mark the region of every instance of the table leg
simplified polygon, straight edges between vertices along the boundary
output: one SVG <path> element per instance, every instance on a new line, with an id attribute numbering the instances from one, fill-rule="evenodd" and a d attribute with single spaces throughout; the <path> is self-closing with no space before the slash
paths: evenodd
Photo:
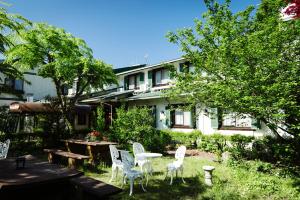
<path id="1" fill-rule="evenodd" d="M 87 145 L 87 149 L 89 157 L 90 157 L 88 162 L 90 163 L 88 164 L 93 164 L 94 159 L 92 151 L 92 147 L 89 145 Z"/>

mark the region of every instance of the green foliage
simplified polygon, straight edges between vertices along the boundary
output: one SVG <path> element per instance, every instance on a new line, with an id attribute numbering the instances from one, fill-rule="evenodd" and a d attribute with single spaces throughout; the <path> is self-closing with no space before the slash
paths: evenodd
<path id="1" fill-rule="evenodd" d="M 26 24 L 30 24 L 30 22 L 21 16 L 17 15 L 14 15 L 7 13 L 6 9 L 0 7 L 0 54 L 4 54 L 7 48 L 11 47 L 13 44 L 13 38 L 10 37 L 10 35 L 18 33 L 19 31 L 23 29 Z M 12 66 L 2 62 L 0 62 L 0 72 L 6 76 L 12 78 L 16 78 L 23 79 L 23 74 L 16 68 Z M 0 87 L 0 92 L 12 92 L 5 90 L 8 88 Z"/>
<path id="2" fill-rule="evenodd" d="M 251 143 L 254 139 L 254 137 L 245 136 L 238 134 L 230 136 L 230 140 L 231 148 L 228 150 L 231 152 L 231 156 L 235 159 L 247 158 L 247 157 L 249 158 L 251 154 L 251 149 L 249 146 L 247 149 L 247 146 L 251 144 Z"/>
<path id="3" fill-rule="evenodd" d="M 97 114 L 96 125 L 96 129 L 102 133 L 104 132 L 105 128 L 105 114 L 102 106 L 98 106 L 100 107 L 97 107 Z"/>
<path id="4" fill-rule="evenodd" d="M 252 157 L 265 161 L 278 164 L 279 165 L 289 166 L 298 165 L 300 164 L 300 143 L 299 139 L 292 139 L 287 141 L 279 140 L 275 138 L 271 137 L 265 137 L 261 139 L 257 139 L 253 142 L 252 149 Z"/>
<path id="5" fill-rule="evenodd" d="M 25 70 L 38 68 L 38 75 L 39 75 L 45 78 L 51 78 L 56 87 L 57 97 L 57 102 L 62 112 L 67 124 L 71 131 L 73 130 L 73 121 L 72 114 L 79 97 L 85 92 L 89 92 L 92 88 L 101 89 L 106 84 L 110 84 L 117 83 L 116 78 L 111 66 L 100 60 L 93 59 L 92 51 L 83 40 L 75 37 L 63 29 L 41 23 L 37 23 L 32 26 L 22 30 L 20 30 L 18 35 L 15 35 L 15 45 L 9 48 L 5 54 L 6 58 L 6 62 L 14 66 Z M 68 98 L 65 94 L 65 88 L 71 87 L 76 84 L 75 93 L 72 98 Z"/>
<path id="6" fill-rule="evenodd" d="M 156 130 L 153 126 L 153 118 L 151 114 L 151 110 L 145 107 L 142 108 L 134 107 L 127 110 L 123 107 L 117 109 L 116 115 L 117 113 L 117 118 L 113 121 L 113 125 L 111 129 L 111 133 L 109 136 L 111 140 L 115 140 L 120 144 L 125 146 L 129 146 L 133 142 L 139 142 L 144 145 L 145 148 L 150 151 L 152 150 L 163 151 L 168 141 L 168 136 Z"/>
<path id="7" fill-rule="evenodd" d="M 210 135 L 202 135 L 201 139 L 198 142 L 198 148 L 205 151 L 210 152 L 212 152 L 216 154 L 218 162 L 219 161 L 221 161 L 222 153 L 224 153 L 227 149 L 227 145 L 228 137 L 225 136 L 217 133 L 216 134 Z"/>
<path id="8" fill-rule="evenodd" d="M 179 132 L 168 130 L 162 130 L 161 132 L 168 135 L 171 139 L 170 147 L 174 149 L 181 145 L 185 145 L 188 148 L 195 148 L 197 145 L 197 140 L 201 137 L 202 133 L 199 131 L 193 131 L 189 133 Z"/>
<path id="9" fill-rule="evenodd" d="M 292 20 L 284 23 L 279 16 L 279 11 L 286 3 L 282 0 L 262 0 L 254 13 L 255 7 L 251 6 L 242 11 L 234 13 L 230 10 L 230 0 L 221 5 L 215 0 L 206 0 L 207 11 L 203 16 L 203 20 L 195 20 L 195 27 L 180 30 L 176 33 L 168 33 L 167 37 L 170 42 L 180 45 L 182 51 L 185 52 L 185 57 L 195 66 L 195 73 L 173 73 L 176 80 L 176 86 L 167 94 L 172 98 L 183 97 L 179 94 L 186 94 L 187 101 L 194 103 L 200 102 L 209 107 L 215 108 L 219 107 L 232 112 L 247 114 L 262 121 L 279 137 L 277 129 L 282 123 L 284 129 L 298 138 L 300 131 L 300 108 L 299 95 L 300 69 L 299 65 L 300 53 L 300 20 Z"/>
<path id="10" fill-rule="evenodd" d="M 0 106 L 0 132 L 8 133 L 12 133 L 16 131 L 17 127 L 18 117 L 16 115 L 9 113 L 9 108 L 6 106 Z"/>

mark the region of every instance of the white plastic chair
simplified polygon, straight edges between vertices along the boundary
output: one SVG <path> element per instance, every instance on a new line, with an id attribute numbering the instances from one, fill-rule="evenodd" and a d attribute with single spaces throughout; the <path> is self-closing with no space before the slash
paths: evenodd
<path id="1" fill-rule="evenodd" d="M 123 164 L 121 160 L 120 159 L 119 151 L 116 147 L 115 145 L 109 145 L 110 152 L 112 161 L 112 176 L 110 180 L 111 183 L 117 176 L 118 174 L 119 169 L 121 171 L 123 171 Z"/>
<path id="2" fill-rule="evenodd" d="M 171 163 L 170 162 L 167 166 L 167 168 L 166 179 L 169 173 L 170 173 L 171 178 L 170 183 L 171 186 L 173 183 L 173 175 L 175 171 L 176 173 L 176 177 L 179 170 L 181 173 L 181 178 L 184 184 L 185 182 L 183 178 L 183 161 L 185 156 L 186 148 L 185 146 L 181 146 L 176 150 L 175 157 L 176 160 Z"/>
<path id="3" fill-rule="evenodd" d="M 133 191 L 133 187 L 134 181 L 135 179 L 140 178 L 140 184 L 144 192 L 146 192 L 146 191 L 143 186 L 143 176 L 144 178 L 143 172 L 131 169 L 134 167 L 134 160 L 132 156 L 126 151 L 121 151 L 121 157 L 123 165 L 123 177 L 122 186 L 123 188 L 123 184 L 126 183 L 126 179 L 129 179 L 130 185 L 130 191 L 129 195 L 131 196 Z"/>
<path id="4" fill-rule="evenodd" d="M 8 138 L 6 141 L 2 143 L 1 141 L 0 144 L 0 159 L 6 159 L 8 153 L 10 142 L 10 141 Z"/>
<path id="5" fill-rule="evenodd" d="M 151 172 L 151 164 L 149 160 L 145 158 L 138 156 L 137 155 L 137 154 L 142 153 L 146 152 L 145 151 L 145 150 L 142 144 L 138 143 L 139 142 L 134 142 L 133 145 L 133 151 L 135 158 L 134 162 L 135 166 L 137 163 L 140 168 L 142 172 L 147 172 L 147 173 Z M 144 167 L 147 166 L 147 168 Z M 147 171 L 144 170 L 146 169 Z"/>

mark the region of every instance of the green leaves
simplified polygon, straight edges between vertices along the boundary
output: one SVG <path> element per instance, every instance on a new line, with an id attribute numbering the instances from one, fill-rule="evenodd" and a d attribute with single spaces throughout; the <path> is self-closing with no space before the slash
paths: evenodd
<path id="1" fill-rule="evenodd" d="M 300 95 L 299 91 L 300 59 L 300 20 L 284 23 L 279 19 L 278 9 L 285 3 L 283 1 L 263 0 L 254 14 L 254 7 L 250 6 L 243 11 L 232 13 L 229 7 L 230 0 L 222 5 L 213 0 L 206 0 L 208 11 L 204 15 L 204 21 L 195 20 L 195 29 L 183 29 L 175 33 L 168 33 L 167 36 L 170 42 L 178 44 L 185 53 L 185 57 L 195 65 L 195 73 L 188 76 L 181 74 L 175 74 L 176 80 L 176 86 L 167 95 L 174 98 L 181 93 L 186 94 L 190 93 L 194 95 L 185 95 L 188 100 L 195 103 L 201 102 L 210 107 L 218 107 L 240 113 L 244 113 L 261 118 L 270 127 L 286 124 L 282 128 L 295 135 L 299 134 L 300 130 L 292 127 L 298 127 L 300 122 Z M 274 133 L 278 128 L 273 129 Z"/>
<path id="2" fill-rule="evenodd" d="M 42 23 L 37 23 L 32 26 L 27 27 L 14 36 L 15 44 L 5 52 L 6 62 L 18 68 L 25 70 L 34 69 L 38 69 L 38 74 L 45 78 L 51 78 L 56 87 L 58 100 L 61 109 L 66 119 L 72 124 L 70 114 L 79 97 L 86 92 L 90 92 L 91 88 L 101 89 L 105 85 L 117 83 L 115 74 L 113 73 L 112 66 L 107 64 L 100 60 L 94 59 L 92 51 L 82 39 L 74 37 L 74 36 L 63 29 Z M 73 87 L 75 84 L 75 95 L 71 98 L 67 98 L 65 95 L 65 87 Z"/>

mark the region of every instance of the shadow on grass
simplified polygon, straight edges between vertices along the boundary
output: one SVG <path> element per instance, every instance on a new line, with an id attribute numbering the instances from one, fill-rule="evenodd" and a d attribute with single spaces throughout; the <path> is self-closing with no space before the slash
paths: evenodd
<path id="1" fill-rule="evenodd" d="M 104 168 L 100 166 L 94 165 L 88 163 L 84 163 L 81 167 L 81 170 L 85 172 L 100 174 L 109 173 L 105 170 L 104 169 Z"/>
<path id="2" fill-rule="evenodd" d="M 198 195 L 206 191 L 206 187 L 199 179 L 196 175 L 195 177 L 185 178 L 185 183 L 182 182 L 181 178 L 177 178 L 173 180 L 173 185 L 169 185 L 171 179 L 161 180 L 150 179 L 147 187 L 144 188 L 148 191 L 147 192 L 143 192 L 140 186 L 136 180 L 133 191 L 133 194 L 130 198 L 129 193 L 129 184 L 124 185 L 123 191 L 119 194 L 111 197 L 110 199 L 154 199 L 152 200 L 161 199 L 165 200 L 170 199 L 195 199 Z"/>
<path id="3" fill-rule="evenodd" d="M 300 192 L 300 178 L 295 178 L 293 181 L 292 185 L 295 189 L 296 188 L 297 191 Z"/>

